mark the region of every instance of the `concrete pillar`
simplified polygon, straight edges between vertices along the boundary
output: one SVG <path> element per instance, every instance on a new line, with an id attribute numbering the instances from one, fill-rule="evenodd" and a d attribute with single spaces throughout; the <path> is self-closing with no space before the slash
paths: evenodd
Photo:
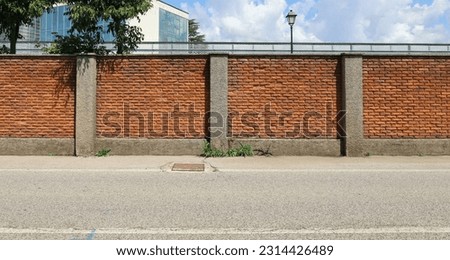
<path id="1" fill-rule="evenodd" d="M 95 155 L 96 125 L 96 100 L 97 78 L 97 67 L 96 56 L 88 54 L 89 55 L 77 56 L 77 71 L 76 94 L 76 106 L 75 154 L 78 156 L 91 156 Z"/>
<path id="2" fill-rule="evenodd" d="M 363 60 L 362 55 L 344 54 L 342 57 L 343 89 L 343 104 L 342 104 L 344 111 L 346 111 L 344 127 L 345 134 L 343 138 L 343 150 L 345 155 L 352 157 L 364 156 L 364 140 L 363 107 Z"/>
<path id="3" fill-rule="evenodd" d="M 228 142 L 227 138 L 228 134 L 228 54 L 212 54 L 210 57 L 210 105 L 209 128 L 211 142 L 211 146 L 214 148 L 226 150 L 228 149 Z"/>

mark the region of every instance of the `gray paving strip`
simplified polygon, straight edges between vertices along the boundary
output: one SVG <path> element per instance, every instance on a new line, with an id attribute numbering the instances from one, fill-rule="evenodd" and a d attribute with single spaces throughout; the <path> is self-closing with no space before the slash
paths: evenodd
<path id="1" fill-rule="evenodd" d="M 227 235 L 265 234 L 398 234 L 412 234 L 435 233 L 450 233 L 450 227 L 394 227 L 390 228 L 377 228 L 355 229 L 351 228 L 345 229 L 307 229 L 295 230 L 259 229 L 235 229 L 231 228 L 205 229 L 178 229 L 174 228 L 134 229 L 111 228 L 95 229 L 95 234 L 139 234 L 160 235 L 164 234 L 171 235 L 187 235 L 204 234 Z M 0 228 L 0 234 L 85 234 L 92 234 L 93 230 L 59 229 L 44 228 L 30 229 Z"/>
<path id="2" fill-rule="evenodd" d="M 391 168 L 369 169 L 365 168 L 351 169 L 280 169 L 228 169 L 214 168 L 213 172 L 237 173 L 242 172 L 246 172 L 250 173 L 254 172 L 259 173 L 269 172 L 286 173 L 359 173 L 363 171 L 369 173 L 382 173 L 388 171 L 392 173 L 420 173 L 432 171 L 438 173 L 450 173 L 450 169 L 411 169 L 403 168 L 405 169 Z M 56 173 L 60 172 L 71 173 L 81 173 L 85 172 L 96 173 L 102 173 L 106 172 L 115 173 L 156 173 L 167 172 L 167 169 L 157 169 L 153 168 L 145 169 L 61 169 L 50 169 L 0 169 L 0 173 L 9 173 L 13 172 L 24 173 Z M 169 170 L 175 171 L 171 166 Z M 192 172 L 195 170 L 185 170 L 186 172 L 190 171 Z"/>

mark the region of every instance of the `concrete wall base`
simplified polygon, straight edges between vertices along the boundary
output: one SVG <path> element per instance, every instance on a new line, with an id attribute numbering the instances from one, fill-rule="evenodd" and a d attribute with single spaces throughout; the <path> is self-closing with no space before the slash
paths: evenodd
<path id="1" fill-rule="evenodd" d="M 111 149 L 111 155 L 165 155 L 169 156 L 174 155 L 200 155 L 205 141 L 204 139 L 124 139 L 106 138 L 96 139 L 96 151 L 99 151 L 103 149 Z"/>
<path id="2" fill-rule="evenodd" d="M 75 152 L 74 138 L 0 138 L 0 155 L 38 156 L 49 156 L 53 155 L 64 156 L 73 156 Z"/>
<path id="3" fill-rule="evenodd" d="M 290 156 L 341 156 L 340 145 L 340 139 L 241 139 L 229 138 L 229 145 L 232 147 L 239 147 L 241 143 L 251 145 L 253 149 L 269 153 L 274 156 L 283 156 L 281 155 Z"/>
<path id="4" fill-rule="evenodd" d="M 450 140 L 446 139 L 409 139 L 405 140 L 395 139 L 364 139 L 363 144 L 363 155 L 367 156 L 370 155 L 377 155 L 400 156 L 414 156 L 441 155 L 450 155 Z"/>
<path id="5" fill-rule="evenodd" d="M 111 149 L 111 155 L 201 155 L 205 139 L 168 140 L 162 139 L 104 139 L 97 139 L 96 144 L 96 152 L 105 149 Z M 244 139 L 229 138 L 228 142 L 231 147 L 239 147 L 240 144 L 250 144 L 254 150 L 266 151 L 275 156 L 287 155 L 294 156 L 340 156 L 340 140 L 329 139 Z M 363 148 L 360 156 L 378 155 L 395 156 L 407 156 L 450 155 L 450 140 L 446 139 L 418 139 L 420 140 L 408 139 L 403 140 L 395 139 L 365 139 L 360 143 Z M 0 155 L 39 156 L 47 156 L 51 155 L 66 156 L 70 156 L 74 155 L 74 139 L 70 138 L 0 138 Z"/>

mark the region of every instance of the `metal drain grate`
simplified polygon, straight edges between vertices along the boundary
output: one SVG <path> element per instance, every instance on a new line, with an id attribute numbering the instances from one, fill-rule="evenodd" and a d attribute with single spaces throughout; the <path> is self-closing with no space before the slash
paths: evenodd
<path id="1" fill-rule="evenodd" d="M 198 164 L 180 163 L 175 163 L 172 168 L 172 171 L 177 171 L 196 172 L 201 172 L 205 171 L 205 165 L 203 164 Z"/>

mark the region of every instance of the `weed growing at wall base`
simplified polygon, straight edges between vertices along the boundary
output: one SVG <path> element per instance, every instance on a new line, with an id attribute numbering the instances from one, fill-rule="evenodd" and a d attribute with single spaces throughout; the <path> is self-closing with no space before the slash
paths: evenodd
<path id="1" fill-rule="evenodd" d="M 238 148 L 233 148 L 229 149 L 226 153 L 226 156 L 231 157 L 242 157 L 253 156 L 254 154 L 252 147 L 250 145 L 246 145 L 240 144 L 240 147 Z"/>
<path id="2" fill-rule="evenodd" d="M 109 156 L 109 154 L 111 151 L 111 149 L 103 149 L 99 151 L 96 154 L 97 157 L 105 157 Z"/>
<path id="3" fill-rule="evenodd" d="M 203 151 L 202 156 L 207 157 L 245 157 L 252 156 L 254 155 L 253 148 L 249 145 L 240 144 L 240 148 L 231 148 L 226 151 L 219 149 L 211 147 L 211 145 L 209 142 L 205 142 L 203 147 Z"/>
<path id="4" fill-rule="evenodd" d="M 226 153 L 222 150 L 215 148 L 211 147 L 211 145 L 209 142 L 205 142 L 203 146 L 203 149 L 202 156 L 207 157 L 225 157 L 226 155 Z"/>

